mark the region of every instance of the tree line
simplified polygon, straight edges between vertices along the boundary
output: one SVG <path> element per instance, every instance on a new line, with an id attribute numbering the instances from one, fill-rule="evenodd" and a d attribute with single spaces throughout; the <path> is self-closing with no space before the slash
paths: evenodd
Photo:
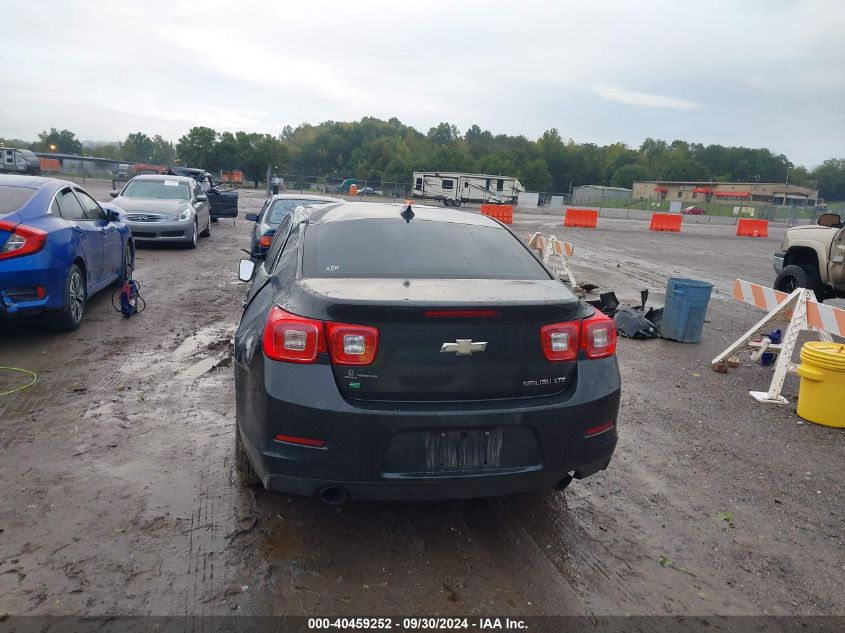
<path id="1" fill-rule="evenodd" d="M 832 158 L 811 169 L 793 163 L 785 156 L 764 148 L 733 147 L 647 138 L 638 148 L 620 142 L 602 146 L 565 139 L 556 128 L 548 130 L 535 141 L 521 135 L 494 134 L 475 125 L 463 132 L 456 126 L 445 121 L 423 133 L 393 117 L 386 121 L 366 116 L 359 121 L 286 126 L 280 135 L 239 132 L 220 132 L 208 127 L 193 127 L 174 144 L 159 135 L 150 136 L 140 131 L 128 135 L 125 141 L 87 146 L 84 153 L 125 161 L 167 165 L 177 163 L 215 171 L 241 169 L 253 180 L 262 180 L 269 164 L 277 173 L 299 174 L 319 178 L 356 178 L 376 184 L 390 182 L 409 183 L 413 171 L 455 171 L 519 176 L 529 191 L 566 192 L 573 187 L 588 184 L 630 188 L 635 180 L 719 181 L 732 182 L 782 182 L 819 188 L 823 197 L 834 200 L 845 199 L 845 159 Z M 0 145 L 79 154 L 84 148 L 72 131 L 51 129 L 41 133 L 35 143 L 0 138 Z"/>

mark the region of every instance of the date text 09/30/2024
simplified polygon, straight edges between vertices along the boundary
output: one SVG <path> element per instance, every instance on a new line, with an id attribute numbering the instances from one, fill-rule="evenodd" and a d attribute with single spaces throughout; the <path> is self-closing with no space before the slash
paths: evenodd
<path id="1" fill-rule="evenodd" d="M 528 629 L 525 621 L 518 618 L 467 618 L 417 617 L 397 619 L 387 617 L 383 618 L 373 617 L 359 617 L 355 618 L 308 618 L 308 630 L 352 630 L 365 629 L 388 630 L 469 630 L 473 629 L 482 630 L 521 630 Z"/>

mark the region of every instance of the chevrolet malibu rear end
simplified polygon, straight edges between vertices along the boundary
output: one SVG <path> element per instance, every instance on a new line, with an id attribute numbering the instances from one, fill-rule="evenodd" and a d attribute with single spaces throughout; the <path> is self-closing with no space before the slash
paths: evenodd
<path id="1" fill-rule="evenodd" d="M 236 452 L 238 473 L 243 483 L 262 483 L 266 488 L 339 502 L 348 495 L 362 499 L 433 499 L 479 497 L 565 487 L 574 478 L 587 477 L 607 467 L 616 444 L 620 380 L 615 354 L 616 334 L 612 321 L 574 297 L 506 227 L 487 217 L 458 211 L 384 204 L 355 203 L 295 214 L 278 231 L 265 261 L 258 265 L 235 342 L 237 419 Z"/>

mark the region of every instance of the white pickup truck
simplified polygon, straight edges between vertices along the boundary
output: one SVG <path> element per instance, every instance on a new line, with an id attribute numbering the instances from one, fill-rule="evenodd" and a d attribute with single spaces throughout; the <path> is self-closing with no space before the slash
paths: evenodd
<path id="1" fill-rule="evenodd" d="M 786 292 L 791 292 L 800 287 L 813 290 L 818 300 L 822 301 L 828 298 L 845 297 L 845 224 L 838 213 L 825 213 L 820 216 L 816 225 L 791 227 L 785 234 L 781 249 L 774 255 L 774 268 L 776 272 L 775 289 Z"/>

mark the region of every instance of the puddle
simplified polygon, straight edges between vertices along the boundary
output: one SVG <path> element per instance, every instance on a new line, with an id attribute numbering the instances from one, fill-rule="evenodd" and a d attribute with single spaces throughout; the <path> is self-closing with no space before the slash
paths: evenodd
<path id="1" fill-rule="evenodd" d="M 199 330 L 193 335 L 184 340 L 173 352 L 172 356 L 174 360 L 182 360 L 202 350 L 210 348 L 218 348 L 222 344 L 229 344 L 232 335 L 229 330 L 218 327 L 209 327 Z"/>
<path id="2" fill-rule="evenodd" d="M 271 558 L 279 560 L 288 560 L 293 558 L 301 552 L 303 546 L 303 542 L 301 537 L 293 532 L 290 527 L 284 524 L 275 526 L 272 532 L 266 539 L 264 543 L 265 550 Z"/>
<path id="3" fill-rule="evenodd" d="M 210 357 L 201 360 L 179 373 L 176 378 L 180 380 L 193 380 L 210 371 L 223 362 L 224 358 L 220 357 Z"/>

